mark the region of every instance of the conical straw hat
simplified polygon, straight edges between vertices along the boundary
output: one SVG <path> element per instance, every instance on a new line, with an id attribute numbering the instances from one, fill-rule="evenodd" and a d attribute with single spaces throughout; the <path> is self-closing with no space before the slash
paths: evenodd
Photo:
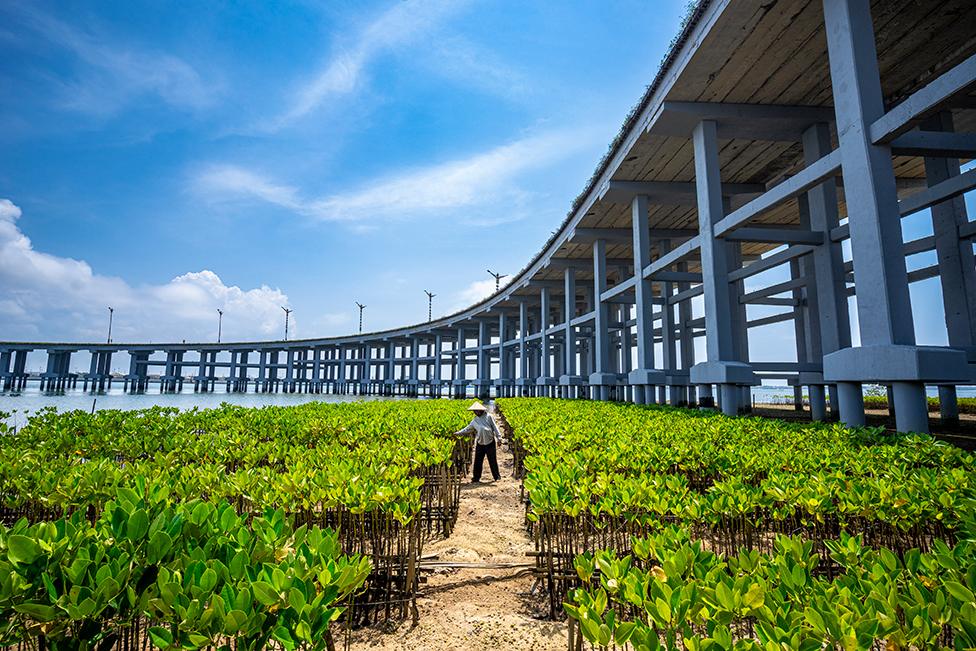
<path id="1" fill-rule="evenodd" d="M 487 411 L 486 407 L 479 401 L 475 401 L 468 409 L 470 411 Z"/>

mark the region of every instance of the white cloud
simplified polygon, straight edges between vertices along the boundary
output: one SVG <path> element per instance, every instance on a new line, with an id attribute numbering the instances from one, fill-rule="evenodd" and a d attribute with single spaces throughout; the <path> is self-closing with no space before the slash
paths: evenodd
<path id="1" fill-rule="evenodd" d="M 109 115 L 136 97 L 153 95 L 175 108 L 194 111 L 212 106 L 221 88 L 213 79 L 204 80 L 195 68 L 183 59 L 168 52 L 140 48 L 130 43 L 114 42 L 105 34 L 95 30 L 67 24 L 39 10 L 22 8 L 18 13 L 27 27 L 58 48 L 72 52 L 78 63 L 74 78 L 61 81 L 64 107 L 97 115 Z"/>
<path id="2" fill-rule="evenodd" d="M 591 145 L 596 136 L 593 130 L 579 129 L 572 131 L 557 131 L 526 137 L 465 158 L 403 171 L 365 184 L 355 189 L 318 198 L 306 196 L 296 187 L 276 181 L 258 172 L 232 165 L 215 165 L 204 169 L 194 177 L 195 189 L 212 201 L 243 200 L 261 200 L 311 218 L 326 221 L 361 222 L 385 219 L 407 219 L 453 215 L 462 210 L 465 221 L 478 225 L 488 225 L 512 221 L 524 215 L 526 203 L 535 195 L 523 187 L 522 174 L 545 167 Z"/>
<path id="3" fill-rule="evenodd" d="M 264 126 L 269 130 L 276 130 L 306 116 L 332 100 L 349 94 L 362 86 L 367 67 L 376 58 L 385 52 L 418 40 L 422 36 L 429 33 L 445 16 L 461 7 L 461 2 L 445 0 L 419 0 L 410 2 L 398 2 L 367 24 L 350 40 L 340 39 L 340 44 L 323 66 L 306 80 L 295 93 L 289 107 L 280 115 Z"/>
<path id="4" fill-rule="evenodd" d="M 490 279 L 474 281 L 456 294 L 453 306 L 448 309 L 449 313 L 460 311 L 480 302 L 495 293 L 495 281 L 492 277 Z M 511 276 L 501 279 L 500 286 L 502 289 L 511 282 Z"/>
<path id="5" fill-rule="evenodd" d="M 265 286 L 249 289 L 226 285 L 215 272 L 207 270 L 183 274 L 162 285 L 131 286 L 122 279 L 96 274 L 87 262 L 52 255 L 35 250 L 30 240 L 16 225 L 22 210 L 8 199 L 0 199 L 0 309 L 0 340 L 46 340 L 100 341 L 105 335 L 108 305 L 116 308 L 112 339 L 119 341 L 212 341 L 216 334 L 218 308 L 224 309 L 223 340 L 281 338 L 283 326 L 281 305 L 288 306 L 288 296 L 280 290 Z M 292 316 L 292 336 L 299 335 Z"/>

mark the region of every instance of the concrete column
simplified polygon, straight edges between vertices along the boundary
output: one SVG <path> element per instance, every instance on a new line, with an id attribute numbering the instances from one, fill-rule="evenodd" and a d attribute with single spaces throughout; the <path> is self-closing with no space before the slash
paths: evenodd
<path id="1" fill-rule="evenodd" d="M 851 334 L 842 247 L 825 236 L 824 243 L 815 247 L 809 259 L 812 263 L 812 271 L 808 266 L 806 257 L 800 263 L 800 272 L 808 281 L 801 291 L 806 304 L 807 355 L 809 360 L 822 360 L 823 356 L 851 346 Z M 801 210 L 801 227 L 827 234 L 838 225 L 839 218 L 836 179 L 830 178 L 809 190 L 806 195 L 799 198 Z M 829 124 L 819 123 L 808 128 L 803 135 L 804 163 L 810 165 L 831 152 L 831 138 Z M 814 420 L 826 420 L 826 407 L 812 403 L 823 395 L 823 391 L 811 391 L 811 415 Z M 811 374 L 801 373 L 800 380 L 813 384 L 823 380 L 823 372 Z M 832 409 L 832 416 L 836 417 L 836 410 Z"/>
<path id="2" fill-rule="evenodd" d="M 707 362 L 696 364 L 691 370 L 692 383 L 730 385 L 721 389 L 722 411 L 728 415 L 737 415 L 744 406 L 742 402 L 742 390 L 730 386 L 750 386 L 755 379 L 749 364 L 738 361 L 737 350 L 741 345 L 733 328 L 740 306 L 732 305 L 731 298 L 737 294 L 730 286 L 728 273 L 734 261 L 729 257 L 730 249 L 726 242 L 717 240 L 713 235 L 713 226 L 724 217 L 724 206 L 721 187 L 716 122 L 703 120 L 695 128 L 693 134 L 700 240 L 700 248 L 703 284 Z"/>
<path id="3" fill-rule="evenodd" d="M 387 362 L 386 379 L 389 386 L 389 391 L 392 392 L 393 383 L 396 381 L 396 343 L 392 340 L 387 343 Z"/>
<path id="4" fill-rule="evenodd" d="M 285 385 L 285 390 L 289 392 L 292 391 L 294 379 L 295 350 L 289 348 L 286 352 Z"/>
<path id="5" fill-rule="evenodd" d="M 960 195 L 932 207 L 932 229 L 935 235 L 935 251 L 938 258 L 939 275 L 942 285 L 942 302 L 945 309 L 946 330 L 949 338 L 949 345 L 966 351 L 970 362 L 976 362 L 976 259 L 973 255 L 972 240 L 959 238 L 959 227 L 969 224 L 965 198 Z M 959 159 L 925 157 L 925 180 L 932 186 L 955 177 L 959 175 Z M 942 112 L 932 117 L 925 123 L 925 127 L 934 131 L 953 131 L 952 113 Z"/>
<path id="6" fill-rule="evenodd" d="M 207 384 L 207 372 L 208 368 L 207 361 L 207 351 L 201 349 L 199 353 L 198 372 L 196 380 L 198 390 L 206 391 L 208 389 Z"/>
<path id="7" fill-rule="evenodd" d="M 434 354 L 434 367 L 433 371 L 434 375 L 434 383 L 437 389 L 438 395 L 440 395 L 442 380 L 442 362 L 443 336 L 439 333 L 435 335 Z"/>
<path id="8" fill-rule="evenodd" d="M 664 282 L 660 284 L 662 300 L 661 316 L 662 364 L 664 371 L 665 379 L 671 390 L 671 405 L 677 405 L 683 401 L 675 394 L 680 394 L 674 382 L 675 375 L 678 370 L 675 309 L 669 302 L 674 293 L 674 283 Z M 659 255 L 664 256 L 670 249 L 670 241 L 662 240 L 658 242 L 659 250 Z M 659 391 L 658 402 L 663 404 L 667 401 L 662 399 L 663 393 Z"/>
<path id="9" fill-rule="evenodd" d="M 498 326 L 499 333 L 498 342 L 498 380 L 506 383 L 512 381 L 511 372 L 511 368 L 506 348 L 504 344 L 507 338 L 508 326 L 508 318 L 506 313 L 503 311 L 499 313 Z"/>
<path id="10" fill-rule="evenodd" d="M 520 373 L 519 376 L 519 384 L 521 388 L 520 395 L 526 395 L 526 387 L 529 381 L 529 365 L 527 343 L 526 339 L 528 327 L 528 305 L 524 299 L 519 301 L 519 341 L 518 346 Z"/>
<path id="11" fill-rule="evenodd" d="M 420 345 L 419 338 L 415 336 L 411 338 L 410 347 L 411 345 L 410 376 L 409 381 L 413 389 L 414 393 L 416 393 L 416 388 L 419 384 L 419 367 Z"/>
<path id="12" fill-rule="evenodd" d="M 938 389 L 940 405 L 940 418 L 943 425 L 950 427 L 954 427 L 958 425 L 959 421 L 958 400 L 957 402 L 956 387 L 953 385 L 940 385 Z"/>
<path id="13" fill-rule="evenodd" d="M 477 389 L 478 393 L 488 393 L 491 380 L 489 349 L 491 345 L 490 340 L 490 330 L 489 323 L 482 318 L 478 323 L 477 376 Z"/>
<path id="14" fill-rule="evenodd" d="M 11 350 L 4 350 L 0 352 L 0 382 L 2 382 L 0 389 L 5 391 L 10 388 L 11 380 L 11 374 L 10 370 L 11 360 Z"/>
<path id="15" fill-rule="evenodd" d="M 609 315 L 607 304 L 601 299 L 601 295 L 607 288 L 606 255 L 606 241 L 598 238 L 592 245 L 594 269 L 593 294 L 594 313 L 595 317 L 593 323 L 593 369 L 589 377 L 589 382 L 596 390 L 598 399 L 609 400 L 610 385 L 616 384 L 616 375 L 611 372 L 610 351 Z"/>
<path id="16" fill-rule="evenodd" d="M 322 381 L 321 366 L 321 358 L 323 352 L 321 348 L 313 348 L 312 369 L 312 391 L 319 392 Z"/>
<path id="17" fill-rule="evenodd" d="M 249 356 L 251 351 L 247 350 L 243 350 L 239 352 L 239 359 L 238 363 L 239 367 L 239 374 L 240 390 L 246 393 L 249 380 Z"/>
<path id="18" fill-rule="evenodd" d="M 618 307 L 621 325 L 620 336 L 620 367 L 617 372 L 628 379 L 622 388 L 624 394 L 618 398 L 631 402 L 634 398 L 633 388 L 629 381 L 629 374 L 634 370 L 633 347 L 633 339 L 631 335 L 631 327 L 627 324 L 629 320 L 629 306 L 621 303 Z"/>
<path id="19" fill-rule="evenodd" d="M 870 0 L 824 0 L 826 31 L 848 213 L 857 217 L 850 220 L 850 244 L 853 257 L 861 347 L 836 352 L 825 357 L 825 377 L 847 382 L 871 380 L 894 384 L 897 429 L 901 431 L 929 431 L 924 386 L 925 380 L 968 380 L 965 354 L 957 350 L 916 347 L 893 165 L 889 146 L 873 144 L 870 126 L 885 113 L 877 62 L 873 25 L 870 13 Z M 844 413 L 845 399 L 841 395 L 841 418 L 848 423 L 848 414 Z"/>
<path id="20" fill-rule="evenodd" d="M 551 380 L 551 360 L 550 349 L 551 343 L 548 331 L 550 326 L 551 306 L 551 290 L 547 287 L 543 287 L 540 291 L 540 358 L 539 377 L 536 382 L 541 385 L 547 385 Z"/>
<path id="21" fill-rule="evenodd" d="M 959 238 L 959 227 L 968 225 L 968 215 L 964 196 L 959 196 L 932 207 L 931 211 L 949 346 L 965 351 L 970 364 L 976 363 L 976 267 L 971 240 Z M 925 157 L 926 181 L 931 186 L 958 176 L 960 172 L 959 159 Z M 958 408 L 955 388 L 951 385 L 944 385 L 939 387 L 942 422 L 951 426 L 958 423 Z M 951 113 L 944 111 L 926 120 L 922 127 L 935 131 L 954 131 Z"/>
<path id="22" fill-rule="evenodd" d="M 563 303 L 563 324 L 564 328 L 562 352 L 563 360 L 563 369 L 559 379 L 566 397 L 574 397 L 576 391 L 574 387 L 582 383 L 581 372 L 577 364 L 577 351 L 576 328 L 572 326 L 572 321 L 576 316 L 576 302 L 577 290 L 575 269 L 567 267 L 564 271 L 564 289 L 565 299 Z"/>
<path id="23" fill-rule="evenodd" d="M 680 352 L 682 377 L 684 381 L 690 382 L 689 371 L 695 364 L 694 332 L 690 324 L 693 317 L 692 305 L 690 299 L 686 299 L 677 304 L 679 353 Z M 682 399 L 685 404 L 692 405 L 697 403 L 694 386 L 690 384 L 682 388 Z M 690 284 L 686 282 L 678 282 L 677 287 L 678 292 L 684 292 L 690 288 Z M 680 272 L 686 272 L 688 268 L 687 262 L 679 262 L 675 268 Z"/>
<path id="24" fill-rule="evenodd" d="M 654 345 L 653 289 L 651 281 L 644 277 L 644 270 L 651 262 L 651 248 L 648 218 L 649 204 L 648 196 L 636 195 L 632 201 L 631 207 L 634 272 L 636 278 L 635 291 L 636 343 L 637 348 L 635 369 L 628 374 L 628 382 L 634 386 L 635 402 L 641 404 L 654 402 L 653 385 L 663 383 L 665 379 L 664 374 L 655 370 Z"/>

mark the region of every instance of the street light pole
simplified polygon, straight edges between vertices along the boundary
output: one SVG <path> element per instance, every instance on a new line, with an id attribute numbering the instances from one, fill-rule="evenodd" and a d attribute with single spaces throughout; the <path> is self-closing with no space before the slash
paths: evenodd
<path id="1" fill-rule="evenodd" d="M 285 321 L 285 333 L 284 340 L 287 341 L 288 339 L 289 319 L 290 315 L 293 311 L 293 309 L 286 308 L 282 305 L 281 308 L 285 313 L 286 318 Z"/>
<path id="2" fill-rule="evenodd" d="M 108 327 L 107 343 L 111 344 L 112 336 L 112 327 L 114 312 L 114 308 L 110 306 L 108 308 L 110 315 Z"/>
<path id="3" fill-rule="evenodd" d="M 360 304 L 359 302 L 354 303 L 358 306 L 359 310 L 359 333 L 363 332 L 362 331 L 363 325 L 363 311 L 367 305 Z"/>
<path id="4" fill-rule="evenodd" d="M 218 345 L 221 341 L 222 323 L 222 317 L 224 313 L 222 309 L 218 308 L 217 311 L 219 316 L 218 321 L 218 330 L 217 341 Z"/>
<path id="5" fill-rule="evenodd" d="M 436 295 L 425 289 L 424 291 L 428 298 L 428 323 L 430 323 L 432 319 L 432 300 Z"/>
<path id="6" fill-rule="evenodd" d="M 498 292 L 500 288 L 500 279 L 508 276 L 507 275 L 494 272 L 489 269 L 486 271 L 495 278 L 495 291 Z"/>

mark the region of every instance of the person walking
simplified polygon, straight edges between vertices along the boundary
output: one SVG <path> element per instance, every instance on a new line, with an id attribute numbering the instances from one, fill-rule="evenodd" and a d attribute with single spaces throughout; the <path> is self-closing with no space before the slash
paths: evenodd
<path id="1" fill-rule="evenodd" d="M 500 479 L 496 453 L 497 445 L 501 440 L 501 434 L 492 417 L 488 415 L 486 407 L 478 400 L 467 409 L 474 413 L 474 417 L 466 427 L 456 433 L 457 435 L 474 433 L 476 446 L 473 473 L 471 483 L 480 483 L 484 459 L 487 457 L 492 476 L 496 481 Z"/>

